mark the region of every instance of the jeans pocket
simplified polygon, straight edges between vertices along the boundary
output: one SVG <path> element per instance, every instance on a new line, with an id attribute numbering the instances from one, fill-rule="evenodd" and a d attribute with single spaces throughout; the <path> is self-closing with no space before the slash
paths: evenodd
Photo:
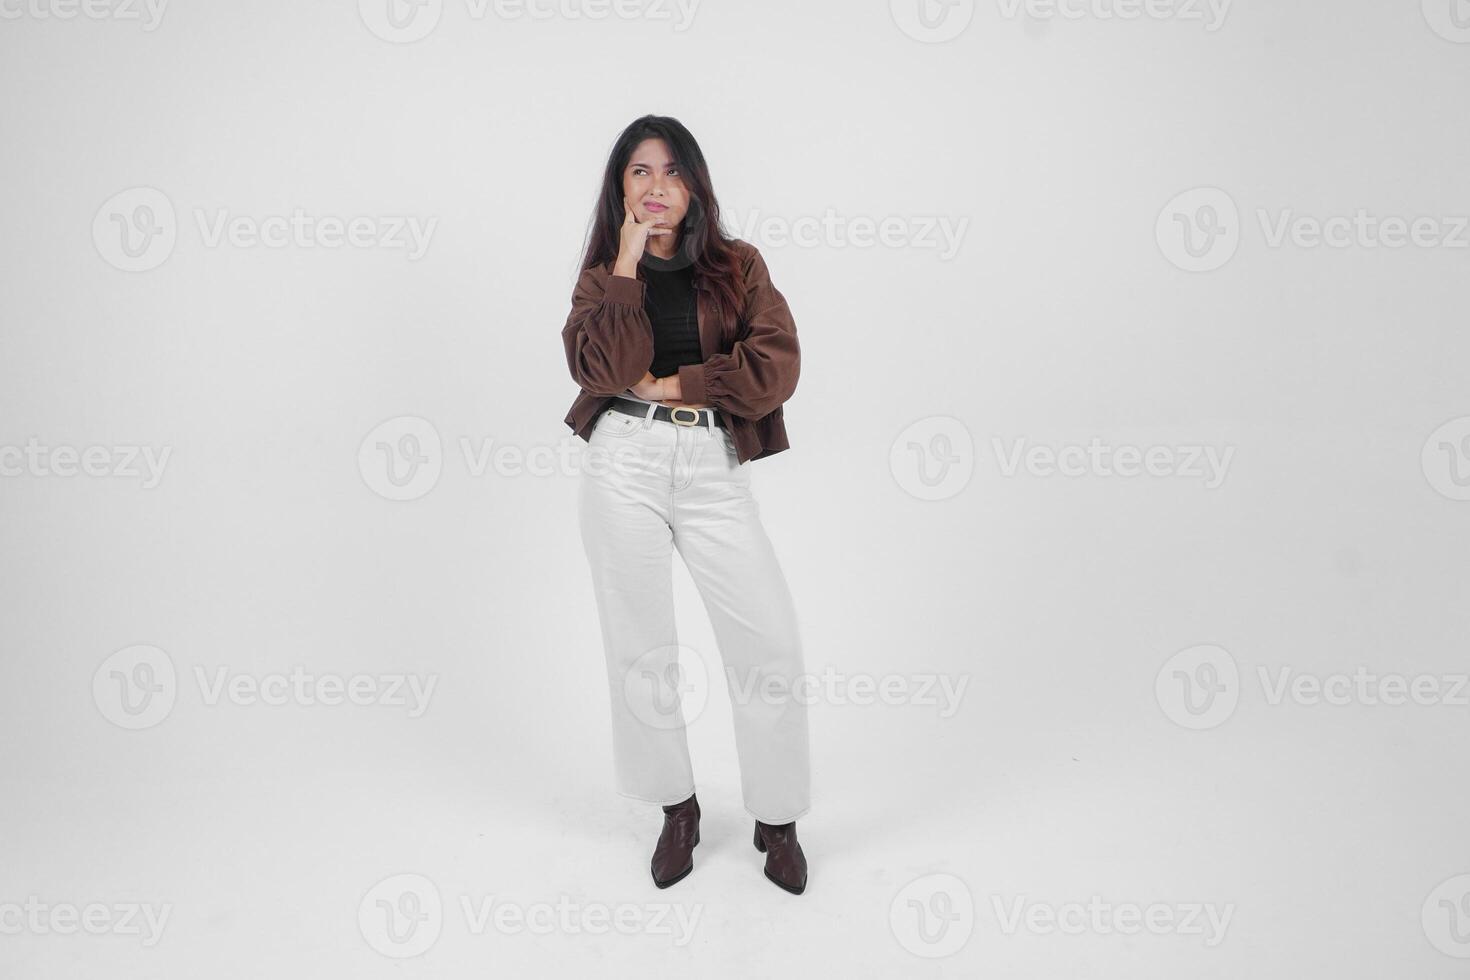
<path id="1" fill-rule="evenodd" d="M 644 420 L 613 409 L 606 409 L 594 427 L 593 434 L 599 434 L 608 438 L 621 438 L 631 435 L 644 424 Z"/>
<path id="2" fill-rule="evenodd" d="M 728 430 L 719 429 L 721 442 L 725 450 L 725 456 L 727 471 L 740 481 L 748 481 L 750 473 L 750 463 L 742 463 L 739 459 L 738 451 Z"/>

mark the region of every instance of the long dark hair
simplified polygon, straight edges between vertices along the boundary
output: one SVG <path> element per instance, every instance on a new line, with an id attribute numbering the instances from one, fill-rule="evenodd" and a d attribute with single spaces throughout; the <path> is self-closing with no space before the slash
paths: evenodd
<path id="1" fill-rule="evenodd" d="M 696 285 L 710 291 L 717 308 L 736 316 L 740 310 L 743 287 L 740 258 L 721 228 L 719 207 L 701 149 L 686 127 L 672 116 L 645 115 L 631 122 L 618 137 L 610 152 L 588 236 L 581 271 L 616 259 L 619 252 L 622 225 L 625 219 L 623 203 L 623 175 L 633 152 L 644 139 L 655 138 L 663 139 L 690 195 L 688 210 L 680 226 L 675 260 L 682 258 L 684 264 L 693 265 Z"/>

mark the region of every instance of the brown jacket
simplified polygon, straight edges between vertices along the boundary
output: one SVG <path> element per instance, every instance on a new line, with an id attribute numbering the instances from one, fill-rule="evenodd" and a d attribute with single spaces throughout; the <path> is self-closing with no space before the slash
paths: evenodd
<path id="1" fill-rule="evenodd" d="M 754 245 L 735 239 L 733 245 L 741 256 L 745 280 L 744 306 L 739 323 L 713 313 L 709 292 L 696 276 L 696 309 L 703 362 L 679 367 L 682 401 L 713 406 L 730 430 L 740 463 L 769 456 L 789 448 L 783 417 L 783 403 L 792 396 L 799 376 L 800 353 L 794 320 L 783 295 L 772 283 L 764 259 Z M 653 327 L 644 307 L 645 280 L 612 275 L 612 261 L 583 271 L 575 288 L 571 308 L 562 336 L 570 373 L 581 388 L 564 421 L 586 441 L 597 418 L 607 403 L 643 378 L 654 357 Z"/>

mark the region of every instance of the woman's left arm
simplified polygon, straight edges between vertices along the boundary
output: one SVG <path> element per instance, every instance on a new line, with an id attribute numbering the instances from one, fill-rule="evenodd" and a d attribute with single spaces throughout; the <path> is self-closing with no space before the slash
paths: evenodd
<path id="1" fill-rule="evenodd" d="M 739 417 L 754 419 L 768 415 L 792 396 L 800 374 L 800 350 L 793 316 L 782 293 L 772 283 L 768 269 L 758 249 L 751 245 L 745 271 L 745 317 L 749 330 L 746 337 L 734 343 L 731 353 L 714 355 L 697 364 L 681 366 L 678 371 L 679 401 L 692 404 L 707 403 Z"/>

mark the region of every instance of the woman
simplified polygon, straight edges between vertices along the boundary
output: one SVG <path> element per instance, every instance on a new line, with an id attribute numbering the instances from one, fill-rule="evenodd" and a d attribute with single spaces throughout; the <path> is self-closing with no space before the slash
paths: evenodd
<path id="1" fill-rule="evenodd" d="M 803 663 L 795 606 L 752 495 L 748 462 L 789 449 L 781 410 L 799 375 L 799 348 L 792 314 L 755 247 L 721 234 L 718 206 L 703 155 L 687 129 L 674 118 L 648 115 L 629 124 L 611 150 L 581 272 L 562 337 L 571 374 L 582 388 L 564 421 L 588 443 L 579 488 L 579 519 L 599 614 L 611 693 L 615 783 L 621 795 L 662 806 L 665 820 L 650 863 L 655 884 L 664 888 L 690 874 L 700 815 L 678 695 L 679 683 L 671 569 L 672 550 L 677 547 L 710 616 L 730 690 L 745 807 L 755 819 L 754 846 L 765 853 L 765 877 L 795 895 L 806 889 L 807 868 L 794 823 L 810 809 L 806 706 L 793 694 Z"/>

